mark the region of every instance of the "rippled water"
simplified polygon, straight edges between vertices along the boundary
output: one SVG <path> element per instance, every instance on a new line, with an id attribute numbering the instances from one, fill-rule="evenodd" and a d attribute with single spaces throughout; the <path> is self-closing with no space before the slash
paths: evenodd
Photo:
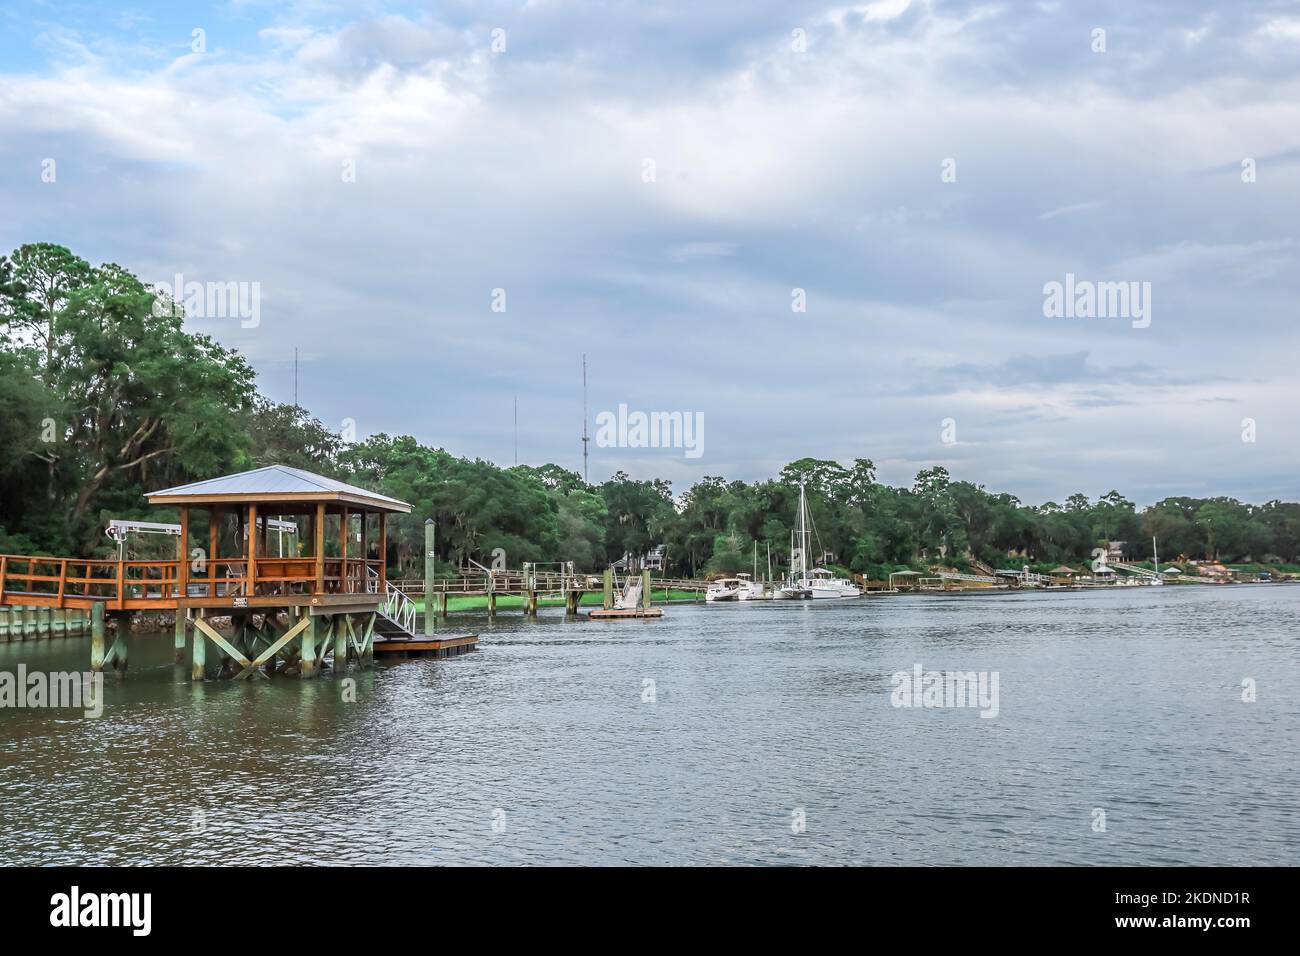
<path id="1" fill-rule="evenodd" d="M 404 661 L 357 674 L 357 702 L 343 702 L 338 679 L 190 683 L 170 665 L 171 633 L 132 635 L 130 677 L 107 681 L 105 716 L 89 721 L 70 711 L 0 710 L 0 861 L 7 863 L 497 863 L 1228 864 L 1295 863 L 1300 840 L 1300 644 L 1300 586 L 1241 586 L 867 599 L 854 601 L 671 607 L 658 622 L 588 623 L 543 610 L 541 619 L 453 617 L 448 631 L 481 633 L 481 651 L 458 659 Z M 989 720 L 970 709 L 904 709 L 890 706 L 890 675 L 919 663 L 926 669 L 998 672 L 1000 713 Z M 85 638 L 0 645 L 0 668 L 84 669 L 89 653 Z M 1242 679 L 1257 681 L 1258 701 L 1242 702 Z M 1094 832 L 1094 809 L 1105 810 L 1106 832 Z M 806 832 L 791 832 L 796 809 L 806 816 Z"/>

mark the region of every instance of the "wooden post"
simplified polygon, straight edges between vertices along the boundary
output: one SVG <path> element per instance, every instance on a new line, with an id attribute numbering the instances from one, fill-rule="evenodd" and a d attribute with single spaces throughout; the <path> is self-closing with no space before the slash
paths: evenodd
<path id="1" fill-rule="evenodd" d="M 445 592 L 439 596 L 439 613 L 445 619 L 448 615 L 448 608 L 449 598 L 448 594 Z"/>
<path id="2" fill-rule="evenodd" d="M 120 612 L 114 616 L 115 626 L 115 632 L 114 641 L 109 651 L 108 657 L 111 658 L 114 671 L 119 678 L 125 677 L 128 664 L 128 643 L 127 639 L 130 625 L 130 613 Z"/>
<path id="3" fill-rule="evenodd" d="M 315 555 L 315 594 L 322 594 L 325 590 L 324 582 L 325 520 L 325 503 L 317 503 L 315 514 L 313 518 L 313 528 Z"/>
<path id="4" fill-rule="evenodd" d="M 205 644 L 205 636 L 200 628 L 195 625 L 192 629 L 192 680 L 200 682 L 205 679 L 206 649 Z M 203 617 L 206 613 L 201 609 L 198 616 Z"/>
<path id="5" fill-rule="evenodd" d="M 209 512 L 209 547 L 207 557 L 208 597 L 217 597 L 216 566 L 219 543 L 218 538 L 219 516 L 219 508 L 213 504 Z"/>
<path id="6" fill-rule="evenodd" d="M 37 637 L 49 637 L 51 629 L 51 609 L 43 607 L 37 609 Z"/>
<path id="7" fill-rule="evenodd" d="M 177 584 L 178 598 L 185 598 L 188 594 L 189 569 L 188 556 L 188 533 L 189 509 L 188 505 L 181 505 L 180 510 L 180 534 L 178 544 L 178 555 Z"/>
<path id="8" fill-rule="evenodd" d="M 334 636 L 334 673 L 341 674 L 345 673 L 348 654 L 347 632 L 350 626 L 350 619 L 345 614 L 335 619 Z"/>
<path id="9" fill-rule="evenodd" d="M 526 593 L 525 614 L 531 617 L 537 617 L 538 611 L 537 591 L 533 588 L 529 588 Z"/>
<path id="10" fill-rule="evenodd" d="M 248 521 L 246 577 L 245 595 L 250 598 L 255 594 L 257 554 L 257 521 L 258 511 L 256 503 L 250 503 L 248 510 Z"/>
<path id="11" fill-rule="evenodd" d="M 117 609 L 125 609 L 126 590 L 125 563 L 124 560 L 117 561 L 116 575 Z"/>
<path id="12" fill-rule="evenodd" d="M 184 662 L 186 639 L 186 613 L 184 609 L 178 608 L 176 614 L 174 626 L 174 663 L 179 666 L 183 666 Z"/>
<path id="13" fill-rule="evenodd" d="M 316 664 L 317 626 L 319 618 L 313 616 L 309 616 L 307 625 L 302 634 L 300 657 L 300 678 L 306 679 L 316 676 Z"/>
<path id="14" fill-rule="evenodd" d="M 360 511 L 358 515 L 360 528 L 359 535 L 359 556 L 361 560 L 361 591 L 365 592 L 368 588 L 368 561 L 369 557 L 367 543 L 367 515 L 366 511 Z"/>
<path id="15" fill-rule="evenodd" d="M 607 568 L 604 572 L 603 577 L 603 608 L 607 610 L 613 608 L 613 574 L 612 569 Z"/>
<path id="16" fill-rule="evenodd" d="M 642 607 L 648 610 L 651 606 L 651 572 L 647 569 L 642 571 Z"/>
<path id="17" fill-rule="evenodd" d="M 347 507 L 345 503 L 341 506 L 340 517 L 340 537 L 339 541 L 340 553 L 340 585 L 339 589 L 341 593 L 350 593 L 351 589 L 347 577 L 347 563 L 349 528 L 349 519 Z"/>
<path id="18" fill-rule="evenodd" d="M 62 559 L 60 563 L 60 567 L 58 587 L 58 606 L 62 608 L 65 593 L 68 563 L 67 559 Z"/>
<path id="19" fill-rule="evenodd" d="M 102 672 L 105 658 L 105 611 L 103 602 L 96 601 L 92 606 L 91 629 L 91 672 Z"/>
<path id="20" fill-rule="evenodd" d="M 424 635 L 429 638 L 434 632 L 433 624 L 435 557 L 436 525 L 431 517 L 426 519 L 424 526 L 425 535 L 424 540 L 425 559 L 424 566 L 424 587 L 425 593 L 424 618 Z M 442 596 L 443 610 L 445 615 L 446 593 Z"/>
<path id="21" fill-rule="evenodd" d="M 496 615 L 497 603 L 495 589 L 495 575 L 489 571 L 488 578 L 488 592 L 487 596 L 488 604 L 488 616 L 493 619 Z"/>
<path id="22" fill-rule="evenodd" d="M 380 512 L 378 519 L 378 534 L 379 566 L 378 570 L 379 580 L 378 593 L 382 595 L 386 592 L 386 562 L 387 550 L 386 527 L 386 512 Z"/>

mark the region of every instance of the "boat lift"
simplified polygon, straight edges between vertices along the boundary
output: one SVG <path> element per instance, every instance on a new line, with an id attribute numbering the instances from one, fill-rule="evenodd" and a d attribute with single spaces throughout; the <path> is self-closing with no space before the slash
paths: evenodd
<path id="1" fill-rule="evenodd" d="M 181 536 L 181 528 L 179 524 L 123 519 L 111 519 L 105 529 L 105 535 L 116 543 L 118 560 L 125 560 L 125 546 L 129 534 L 149 534 L 168 535 L 177 537 Z M 298 529 L 296 522 L 280 519 L 266 518 L 268 528 L 276 532 L 278 556 L 284 557 L 284 535 L 297 535 Z"/>

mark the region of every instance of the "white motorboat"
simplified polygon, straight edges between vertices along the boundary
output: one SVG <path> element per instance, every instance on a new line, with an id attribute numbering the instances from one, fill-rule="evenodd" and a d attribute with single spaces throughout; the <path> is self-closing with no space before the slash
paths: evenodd
<path id="1" fill-rule="evenodd" d="M 747 583 L 742 588 L 742 581 L 738 578 L 722 578 L 711 582 L 705 593 L 705 599 L 707 603 L 744 600 L 748 598 L 749 590 Z"/>
<path id="2" fill-rule="evenodd" d="M 833 572 L 823 568 L 814 568 L 802 582 L 807 589 L 811 591 L 811 598 L 818 599 L 860 597 L 862 592 L 860 588 L 847 579 L 837 577 Z"/>

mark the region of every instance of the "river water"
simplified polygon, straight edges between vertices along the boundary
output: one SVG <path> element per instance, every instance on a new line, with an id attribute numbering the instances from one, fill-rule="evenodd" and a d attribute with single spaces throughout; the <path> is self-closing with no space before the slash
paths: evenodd
<path id="1" fill-rule="evenodd" d="M 68 710 L 0 710 L 0 862 L 36 864 L 1294 864 L 1300 842 L 1300 586 L 1249 585 L 949 596 L 905 596 L 817 602 L 671 606 L 661 621 L 588 622 L 543 609 L 540 618 L 453 616 L 447 631 L 482 635 L 481 650 L 461 658 L 383 663 L 346 684 L 333 677 L 192 684 L 171 666 L 171 632 L 133 634 L 127 680 L 106 679 L 104 714 L 96 720 Z M 997 675 L 997 708 L 898 707 L 890 675 L 921 669 Z M 0 644 L 0 669 L 84 670 L 87 638 Z M 1258 699 L 1242 700 L 1249 679 Z"/>

